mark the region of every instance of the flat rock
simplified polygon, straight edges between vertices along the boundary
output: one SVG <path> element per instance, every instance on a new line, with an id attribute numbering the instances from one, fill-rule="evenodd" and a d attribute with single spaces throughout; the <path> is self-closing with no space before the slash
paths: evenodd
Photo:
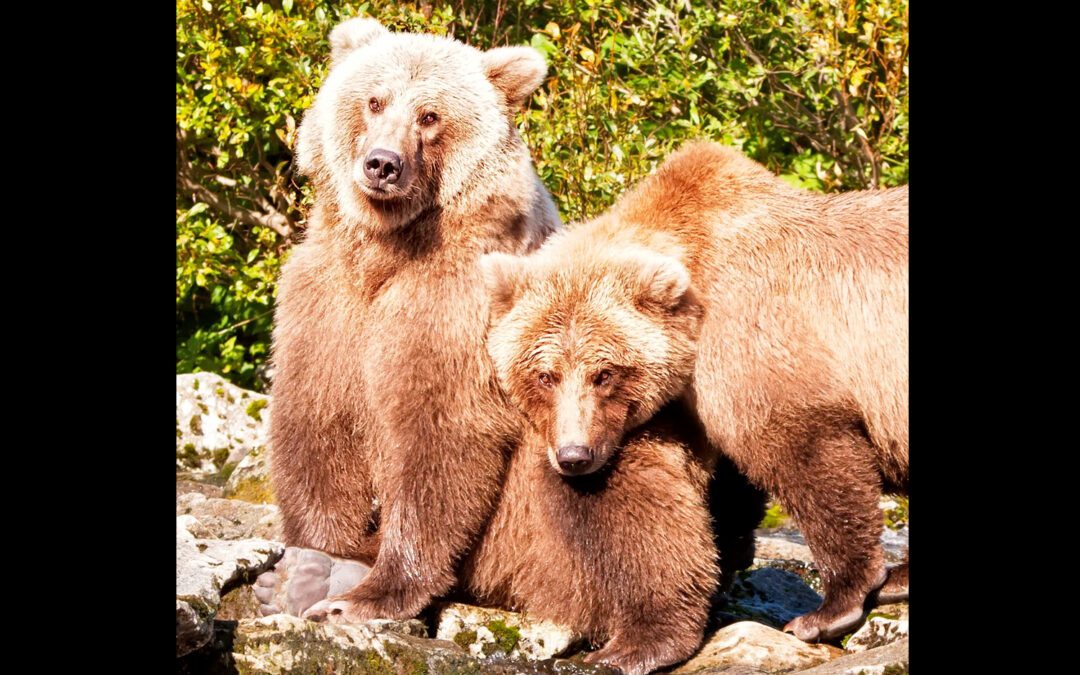
<path id="1" fill-rule="evenodd" d="M 903 561 L 905 552 L 908 546 L 909 536 L 909 529 L 905 521 L 894 527 L 884 527 L 881 536 L 881 542 L 886 563 L 897 563 Z M 784 540 L 802 546 L 807 546 L 805 540 L 800 530 L 793 524 L 786 524 L 780 527 L 770 528 L 760 528 L 755 530 L 756 540 L 760 541 L 764 538 L 769 538 L 775 540 Z M 759 551 L 755 557 L 764 558 Z"/>
<path id="2" fill-rule="evenodd" d="M 280 540 L 280 514 L 277 506 L 266 504 L 255 504 L 235 499 L 209 498 L 199 493 L 181 494 L 177 499 L 176 512 L 177 516 L 186 515 L 194 516 L 198 521 L 190 526 L 191 533 L 198 538 L 234 540 L 255 538 L 259 539 Z"/>
<path id="3" fill-rule="evenodd" d="M 755 558 L 769 560 L 796 560 L 807 563 L 813 563 L 813 559 L 809 546 L 778 537 L 765 535 L 755 537 Z"/>
<path id="4" fill-rule="evenodd" d="M 197 538 L 190 529 L 198 529 L 198 522 L 191 514 L 177 517 L 176 569 L 177 655 L 181 656 L 198 648 L 210 640 L 213 630 L 213 620 L 221 602 L 221 595 L 239 584 L 251 582 L 259 574 L 271 568 L 283 554 L 284 546 L 279 543 L 258 539 L 247 539 L 239 541 L 227 541 Z"/>
<path id="5" fill-rule="evenodd" d="M 581 641 L 581 637 L 567 627 L 548 621 L 513 612 L 478 607 L 456 603 L 448 603 L 439 608 L 436 638 L 453 642 L 476 657 L 484 657 L 499 653 L 514 658 L 520 657 L 530 660 L 541 660 L 559 656 Z"/>
<path id="6" fill-rule="evenodd" d="M 591 673 L 612 672 L 606 669 L 592 668 L 561 660 L 537 662 L 500 658 L 478 659 L 452 642 L 427 639 L 401 631 L 398 622 L 373 622 L 343 625 L 310 622 L 287 614 L 277 614 L 257 619 L 246 619 L 238 622 L 232 647 L 235 666 L 239 673 L 334 673 L 338 675 L 408 673 Z"/>
<path id="7" fill-rule="evenodd" d="M 816 610 L 822 602 L 822 597 L 812 589 L 799 574 L 788 570 L 766 567 L 746 572 L 741 572 L 729 591 L 727 603 L 722 610 L 738 619 L 749 619 L 763 623 L 774 628 L 781 628 L 792 619 L 803 614 Z"/>
<path id="8" fill-rule="evenodd" d="M 176 402 L 177 470 L 187 472 L 195 476 L 208 476 L 219 473 L 229 465 L 235 465 L 252 449 L 267 445 L 270 397 L 238 387 L 215 373 L 203 373 L 176 375 Z"/>
<path id="9" fill-rule="evenodd" d="M 845 645 L 845 651 L 854 653 L 862 652 L 889 644 L 908 637 L 908 605 L 904 603 L 880 606 L 871 611 L 866 622 L 848 639 Z"/>
<path id="10" fill-rule="evenodd" d="M 888 645 L 841 657 L 819 666 L 804 671 L 799 675 L 858 675 L 862 672 L 866 675 L 906 675 L 909 671 L 908 665 L 909 657 L 909 638 L 903 638 Z"/>
<path id="11" fill-rule="evenodd" d="M 217 485 L 180 478 L 178 477 L 176 481 L 176 496 L 178 498 L 186 494 L 197 493 L 207 497 L 222 497 L 224 493 L 223 487 Z"/>
<path id="12" fill-rule="evenodd" d="M 829 660 L 833 653 L 827 646 L 808 644 L 791 635 L 753 621 L 743 621 L 722 628 L 710 637 L 696 656 L 672 672 L 681 674 L 728 673 L 736 672 L 737 668 L 744 672 L 787 673 L 806 669 Z"/>
<path id="13" fill-rule="evenodd" d="M 270 463 L 271 451 L 269 447 L 262 446 L 251 450 L 237 465 L 233 470 L 225 486 L 225 496 L 250 502 L 268 504 L 273 503 L 274 499 L 270 479 Z"/>

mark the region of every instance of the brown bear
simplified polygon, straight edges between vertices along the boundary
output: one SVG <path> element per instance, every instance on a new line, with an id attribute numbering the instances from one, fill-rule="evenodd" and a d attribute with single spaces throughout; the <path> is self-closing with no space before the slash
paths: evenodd
<path id="1" fill-rule="evenodd" d="M 709 442 L 726 453 L 755 484 L 775 495 L 799 523 L 821 573 L 825 596 L 820 609 L 791 621 L 787 628 L 807 641 L 837 637 L 858 622 L 874 592 L 894 598 L 906 595 L 907 563 L 886 574 L 880 540 L 883 523 L 878 504 L 882 490 L 906 494 L 908 477 L 907 187 L 824 196 L 793 188 L 736 151 L 713 143 L 686 144 L 605 214 L 554 237 L 532 257 L 492 254 L 484 262 L 496 316 L 487 342 L 504 389 L 545 437 L 552 467 L 563 473 L 584 474 L 603 466 L 625 432 L 645 420 L 665 401 L 683 392 L 705 427 Z M 686 306 L 701 303 L 705 313 L 696 342 L 686 330 Z"/>
<path id="2" fill-rule="evenodd" d="M 714 593 L 731 582 L 734 572 L 753 562 L 753 530 L 764 513 L 765 495 L 751 486 L 733 464 L 708 447 L 703 430 L 683 403 L 675 400 L 621 439 L 619 448 L 601 470 L 582 475 L 559 475 L 553 468 L 545 435 L 530 432 L 512 457 L 498 509 L 461 573 L 461 589 L 478 602 L 515 610 L 570 626 L 604 648 L 587 655 L 586 663 L 604 663 L 630 675 L 642 674 L 686 659 L 700 646 Z M 710 519 L 710 492 L 715 518 Z"/>
<path id="3" fill-rule="evenodd" d="M 547 64 L 529 47 L 505 47 L 482 51 L 445 37 L 391 33 L 373 19 L 352 19 L 331 31 L 331 69 L 298 131 L 297 167 L 314 182 L 316 198 L 304 241 L 295 246 L 280 275 L 273 339 L 272 481 L 282 515 L 285 544 L 374 564 L 371 573 L 345 595 L 341 620 L 412 617 L 455 582 L 456 566 L 494 510 L 509 450 L 520 436 L 520 419 L 502 396 L 484 346 L 489 300 L 477 266 L 480 255 L 493 251 L 526 253 L 561 226 L 553 201 L 539 180 L 512 117 L 544 79 Z"/>
<path id="4" fill-rule="evenodd" d="M 703 429 L 682 401 L 674 401 L 621 439 L 618 449 L 602 469 L 578 476 L 555 473 L 543 434 L 529 432 L 511 457 L 497 510 L 460 570 L 460 582 L 453 594 L 462 600 L 520 611 L 569 626 L 603 648 L 584 657 L 587 663 L 603 663 L 629 674 L 645 673 L 686 659 L 699 647 L 715 593 L 729 586 L 736 571 L 753 563 L 753 530 L 764 514 L 765 494 L 751 485 L 730 460 L 708 446 Z M 297 599 L 318 599 L 306 615 L 322 618 L 344 603 L 321 599 L 368 571 L 362 566 L 307 549 L 288 548 L 286 566 L 293 574 L 276 598 L 268 585 L 255 587 L 266 614 L 284 611 L 298 615 Z"/>

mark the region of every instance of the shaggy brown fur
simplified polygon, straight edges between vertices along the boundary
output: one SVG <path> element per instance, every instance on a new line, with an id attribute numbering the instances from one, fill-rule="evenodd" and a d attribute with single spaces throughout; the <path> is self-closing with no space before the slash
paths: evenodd
<path id="1" fill-rule="evenodd" d="M 507 607 L 573 627 L 604 648 L 585 657 L 587 662 L 613 665 L 629 675 L 644 673 L 688 658 L 701 643 L 713 593 L 718 587 L 717 542 L 725 586 L 734 570 L 753 562 L 753 529 L 764 513 L 764 495 L 755 491 L 733 465 L 714 466 L 718 455 L 709 449 L 700 426 L 680 402 L 670 404 L 642 426 L 628 434 L 602 471 L 567 479 L 550 469 L 544 436 L 530 433 L 512 459 L 498 510 L 462 573 L 463 588 L 482 602 Z M 707 500 L 710 489 L 724 505 L 712 531 Z"/>
<path id="2" fill-rule="evenodd" d="M 489 301 L 476 265 L 481 254 L 492 251 L 527 252 L 560 226 L 556 210 L 533 170 L 528 152 L 514 127 L 513 112 L 542 81 L 547 66 L 530 48 L 510 47 L 482 52 L 452 40 L 429 35 L 390 34 L 375 21 L 353 19 L 338 26 L 331 35 L 332 67 L 311 109 L 306 113 L 299 133 L 298 166 L 314 180 L 317 196 L 305 240 L 294 248 L 280 279 L 273 350 L 276 367 L 271 428 L 274 488 L 281 508 L 285 542 L 375 564 L 365 580 L 346 595 L 341 620 L 411 617 L 455 582 L 455 565 L 493 511 L 506 462 L 505 451 L 516 443 L 521 422 L 502 397 L 484 350 Z M 401 161 L 393 180 L 372 176 L 366 165 L 375 150 L 391 150 Z"/>
<path id="3" fill-rule="evenodd" d="M 591 471 L 602 465 L 614 440 L 684 386 L 714 446 L 722 448 L 755 483 L 776 495 L 800 525 L 822 574 L 826 599 L 817 611 L 792 621 L 788 628 L 805 641 L 842 634 L 861 618 L 864 600 L 887 579 L 880 544 L 882 518 L 877 504 L 882 488 L 906 494 L 908 475 L 907 390 L 907 187 L 824 196 L 794 189 L 733 149 L 701 142 L 686 145 L 602 216 L 554 238 L 529 259 L 493 253 L 484 263 L 498 314 L 488 342 L 501 382 L 512 398 L 541 429 L 554 461 L 566 446 L 591 447 Z M 699 303 L 704 312 L 696 353 L 689 354 L 686 313 Z M 593 362 L 563 356 L 565 344 L 600 344 Z M 906 593 L 907 564 L 893 571 L 888 592 Z"/>

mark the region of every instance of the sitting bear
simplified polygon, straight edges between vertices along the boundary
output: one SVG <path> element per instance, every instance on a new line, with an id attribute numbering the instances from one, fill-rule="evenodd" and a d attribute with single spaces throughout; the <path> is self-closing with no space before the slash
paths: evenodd
<path id="1" fill-rule="evenodd" d="M 600 470 L 617 451 L 621 439 L 669 400 L 683 395 L 704 426 L 710 445 L 725 453 L 755 484 L 776 496 L 800 526 L 821 573 L 825 596 L 820 609 L 791 621 L 786 628 L 807 642 L 841 635 L 861 620 L 867 600 L 905 597 L 907 590 L 907 563 L 886 573 L 880 539 L 884 520 L 877 504 L 883 489 L 906 495 L 908 478 L 907 388 L 908 384 L 907 187 L 824 196 L 793 188 L 734 150 L 703 141 L 685 145 L 605 214 L 552 237 L 535 255 L 521 257 L 493 252 L 483 262 L 493 300 L 493 325 L 487 342 L 503 387 L 541 435 L 553 469 L 577 476 Z M 699 334 L 689 316 L 696 305 L 704 312 Z"/>
<path id="2" fill-rule="evenodd" d="M 561 226 L 555 206 L 532 167 L 530 155 L 514 124 L 514 114 L 546 77 L 542 55 L 529 47 L 502 47 L 484 52 L 446 37 L 391 33 L 373 19 L 351 19 L 331 31 L 331 69 L 298 131 L 297 167 L 313 181 L 316 196 L 304 240 L 294 247 L 280 275 L 273 338 L 272 483 L 281 511 L 285 544 L 373 564 L 372 571 L 346 595 L 340 619 L 411 618 L 455 583 L 457 565 L 495 509 L 508 454 L 520 437 L 521 420 L 501 394 L 485 349 L 488 297 L 477 266 L 481 255 L 493 251 L 526 253 Z M 314 599 L 296 599 L 298 610 Z"/>

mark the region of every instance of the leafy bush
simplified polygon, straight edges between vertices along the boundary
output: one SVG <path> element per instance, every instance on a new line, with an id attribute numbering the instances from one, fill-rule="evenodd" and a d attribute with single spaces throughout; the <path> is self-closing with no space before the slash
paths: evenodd
<path id="1" fill-rule="evenodd" d="M 213 370 L 244 386 L 261 388 L 257 368 L 267 359 L 276 275 L 288 249 L 302 231 L 309 190 L 294 174 L 291 156 L 297 124 L 325 74 L 328 31 L 341 20 L 358 14 L 375 16 L 392 30 L 423 31 L 452 36 L 480 47 L 528 43 L 547 55 L 550 77 L 518 119 L 541 175 L 568 222 L 597 214 L 687 138 L 702 137 L 739 147 L 795 185 L 826 191 L 904 184 L 908 176 L 907 0 L 727 1 L 701 7 L 685 1 L 637 2 L 630 0 L 535 0 L 486 2 L 402 3 L 380 0 L 361 4 L 308 0 L 253 3 L 236 0 L 177 0 L 177 372 Z"/>

